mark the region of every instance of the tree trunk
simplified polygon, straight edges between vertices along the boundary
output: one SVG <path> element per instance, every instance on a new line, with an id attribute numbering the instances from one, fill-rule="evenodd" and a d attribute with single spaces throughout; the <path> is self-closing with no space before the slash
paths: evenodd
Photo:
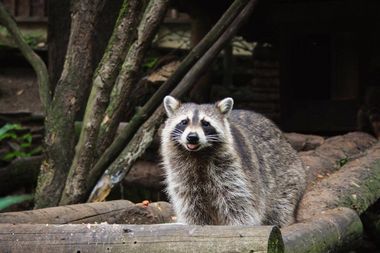
<path id="1" fill-rule="evenodd" d="M 96 158 L 97 148 L 96 142 L 101 121 L 108 103 L 110 93 L 118 74 L 120 66 L 126 55 L 128 49 L 137 35 L 136 27 L 140 19 L 142 9 L 140 1 L 136 0 L 125 0 L 121 9 L 112 35 L 105 53 L 93 78 L 92 88 L 86 108 L 80 135 L 79 140 L 76 146 L 76 151 L 73 160 L 66 182 L 65 188 L 60 201 L 61 205 L 72 203 L 77 203 L 83 200 L 83 192 L 87 192 L 86 177 Z"/>
<path id="2" fill-rule="evenodd" d="M 336 252 L 347 252 L 357 247 L 362 236 L 363 227 L 359 217 L 354 211 L 348 208 L 337 208 L 335 209 L 329 210 L 322 214 L 301 222 L 286 227 L 281 229 L 283 237 L 286 253 L 298 253 L 311 252 L 315 253 Z"/>
<path id="3" fill-rule="evenodd" d="M 58 225 L 32 224 L 2 224 L 0 228 L 0 252 L 28 252 L 32 253 L 55 252 L 79 252 L 83 253 L 90 252 L 102 252 L 106 251 L 113 252 L 195 252 L 199 253 L 206 252 L 274 252 L 278 253 L 283 252 L 283 243 L 280 231 L 277 227 L 265 226 L 189 226 L 174 224 L 150 225 L 86 224 Z"/>
<path id="4" fill-rule="evenodd" d="M 380 144 L 379 142 L 366 152 L 366 155 L 345 164 L 341 169 L 330 176 L 322 180 L 306 192 L 302 199 L 298 209 L 297 220 L 302 220 L 310 218 L 332 208 L 339 207 L 346 207 L 354 209 L 358 214 L 362 214 L 366 210 L 380 198 Z"/>
<path id="5" fill-rule="evenodd" d="M 76 114 L 80 108 L 80 102 L 87 98 L 85 93 L 91 83 L 92 69 L 92 42 L 95 23 L 104 3 L 104 0 L 83 0 L 79 1 L 72 1 L 72 11 L 71 30 L 67 52 L 62 74 L 57 84 L 52 102 L 47 111 L 45 126 L 46 127 L 45 148 L 46 159 L 42 164 L 35 196 L 35 208 L 39 208 L 58 205 L 62 192 L 67 176 L 74 153 L 75 139 L 74 122 Z"/>

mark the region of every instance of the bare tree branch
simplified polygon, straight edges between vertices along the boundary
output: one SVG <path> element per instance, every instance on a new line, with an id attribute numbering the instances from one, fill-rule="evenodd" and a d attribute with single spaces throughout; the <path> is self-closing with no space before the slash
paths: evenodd
<path id="1" fill-rule="evenodd" d="M 115 85 L 111 93 L 110 101 L 100 127 L 97 144 L 97 150 L 98 154 L 102 154 L 112 141 L 116 133 L 117 128 L 121 120 L 122 114 L 125 110 L 126 101 L 130 99 L 131 91 L 136 87 L 137 81 L 137 76 L 141 69 L 143 60 L 148 49 L 155 36 L 161 22 L 165 16 L 169 1 L 170 0 L 151 0 L 148 5 L 142 18 L 138 28 L 138 35 L 128 52 L 121 69 Z"/>
<path id="2" fill-rule="evenodd" d="M 12 36 L 17 45 L 24 56 L 32 66 L 37 76 L 39 87 L 39 93 L 42 105 L 46 114 L 47 109 L 51 102 L 51 96 L 52 98 L 50 87 L 49 77 L 46 65 L 43 61 L 31 48 L 27 43 L 23 40 L 22 35 L 17 26 L 17 25 L 10 15 L 6 10 L 2 2 L 0 2 L 0 24 L 4 26 L 9 32 Z"/>

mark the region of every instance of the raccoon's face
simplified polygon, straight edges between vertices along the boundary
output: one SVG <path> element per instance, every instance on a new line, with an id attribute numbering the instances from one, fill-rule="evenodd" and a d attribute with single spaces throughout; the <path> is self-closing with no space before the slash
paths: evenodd
<path id="1" fill-rule="evenodd" d="M 200 105 L 191 103 L 185 104 L 181 104 L 181 102 L 170 96 L 166 96 L 164 100 L 164 106 L 168 117 L 164 131 L 168 134 L 167 138 L 183 147 L 186 151 L 194 152 L 225 142 L 229 131 L 229 127 L 227 119 L 228 115 L 232 109 L 233 105 L 233 98 L 226 98 L 213 105 Z"/>

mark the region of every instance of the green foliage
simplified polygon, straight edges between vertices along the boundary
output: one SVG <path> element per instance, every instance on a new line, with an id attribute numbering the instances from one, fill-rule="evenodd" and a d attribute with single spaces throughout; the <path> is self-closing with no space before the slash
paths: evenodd
<path id="1" fill-rule="evenodd" d="M 17 204 L 21 203 L 25 201 L 31 200 L 33 199 L 33 195 L 29 194 L 27 195 L 21 195 L 9 196 L 1 198 L 0 199 L 0 210 L 2 210 L 11 206 L 15 204 Z"/>
<path id="2" fill-rule="evenodd" d="M 340 168 L 344 166 L 349 160 L 349 159 L 350 158 L 346 157 L 344 158 L 343 158 L 337 161 L 338 167 Z"/>
<path id="3" fill-rule="evenodd" d="M 147 57 L 144 62 L 143 67 L 145 71 L 154 68 L 157 63 L 159 59 L 158 57 Z"/>
<path id="4" fill-rule="evenodd" d="M 31 149 L 32 143 L 32 135 L 29 133 L 20 134 L 16 131 L 23 130 L 22 126 L 18 124 L 7 124 L 0 128 L 0 143 L 6 140 L 10 140 L 16 143 L 17 148 L 13 148 L 13 150 L 3 155 L 0 160 L 6 161 L 10 161 L 16 158 L 21 157 L 29 157 L 39 153 L 42 151 L 42 147 L 38 147 Z"/>

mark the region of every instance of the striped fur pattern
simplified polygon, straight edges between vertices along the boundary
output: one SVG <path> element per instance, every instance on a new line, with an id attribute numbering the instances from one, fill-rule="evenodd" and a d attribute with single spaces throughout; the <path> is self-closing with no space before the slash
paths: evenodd
<path id="1" fill-rule="evenodd" d="M 178 222 L 187 224 L 208 225 L 255 225 L 266 224 L 283 226 L 293 223 L 296 208 L 305 188 L 305 171 L 296 153 L 284 138 L 281 132 L 272 122 L 261 115 L 250 111 L 238 110 L 232 110 L 233 102 L 232 98 L 227 98 L 215 104 L 207 104 L 181 103 L 173 97 L 168 96 L 164 99 L 164 104 L 168 117 L 162 132 L 161 150 L 166 178 L 167 191 L 176 212 Z"/>

